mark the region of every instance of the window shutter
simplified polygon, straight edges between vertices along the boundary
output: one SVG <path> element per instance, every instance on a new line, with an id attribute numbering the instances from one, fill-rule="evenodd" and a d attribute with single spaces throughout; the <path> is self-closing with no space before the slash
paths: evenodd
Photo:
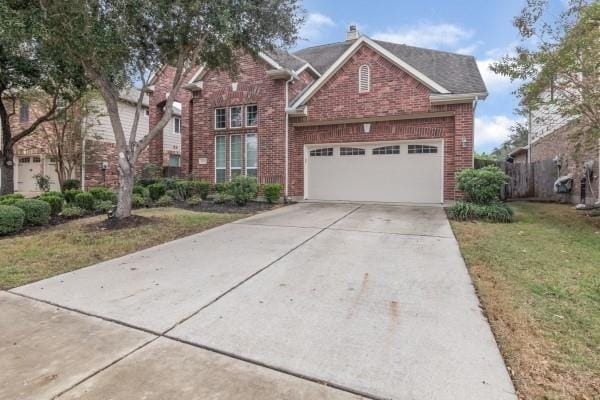
<path id="1" fill-rule="evenodd" d="M 371 91 L 370 90 L 370 69 L 368 65 L 363 65 L 359 67 L 359 93 L 363 93 Z"/>

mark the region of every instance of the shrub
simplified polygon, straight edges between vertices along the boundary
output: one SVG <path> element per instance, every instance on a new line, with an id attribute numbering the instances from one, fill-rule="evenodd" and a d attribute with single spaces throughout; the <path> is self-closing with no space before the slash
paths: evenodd
<path id="1" fill-rule="evenodd" d="M 230 194 L 222 192 L 216 193 L 213 198 L 213 202 L 216 204 L 220 204 L 233 203 L 234 201 L 234 196 Z"/>
<path id="2" fill-rule="evenodd" d="M 78 218 L 84 216 L 87 212 L 87 211 L 79 207 L 75 206 L 66 206 L 63 210 L 61 214 L 61 216 L 65 217 L 66 218 Z"/>
<path id="3" fill-rule="evenodd" d="M 39 196 L 39 199 L 49 204 L 51 211 L 51 215 L 57 215 L 62 211 L 64 203 L 64 200 L 62 196 L 47 194 L 45 195 Z"/>
<path id="4" fill-rule="evenodd" d="M 210 193 L 212 187 L 211 183 L 205 180 L 198 180 L 196 181 L 188 181 L 189 191 L 189 195 L 196 195 L 200 196 L 203 200 L 207 199 L 207 198 Z M 216 189 L 216 184 L 215 187 Z"/>
<path id="5" fill-rule="evenodd" d="M 143 197 L 147 197 L 149 196 L 149 192 L 147 188 L 139 184 L 135 184 L 133 188 L 133 194 L 137 194 Z"/>
<path id="6" fill-rule="evenodd" d="M 156 183 L 160 183 L 161 181 L 160 179 L 150 178 L 142 178 L 137 181 L 137 184 L 142 186 L 145 187 Z"/>
<path id="7" fill-rule="evenodd" d="M 162 166 L 156 164 L 148 163 L 143 166 L 142 172 L 142 176 L 146 179 L 153 179 L 157 181 L 153 183 L 158 182 L 162 177 L 163 170 Z"/>
<path id="8" fill-rule="evenodd" d="M 40 191 L 44 192 L 48 192 L 50 189 L 50 180 L 49 176 L 41 174 L 35 174 L 34 177 L 36 184 Z"/>
<path id="9" fill-rule="evenodd" d="M 249 201 L 255 198 L 257 194 L 258 190 L 258 186 L 256 178 L 252 177 L 244 176 L 236 176 L 230 183 L 227 193 L 233 196 L 234 202 L 238 205 L 245 205 Z"/>
<path id="10" fill-rule="evenodd" d="M 200 196 L 194 195 L 186 200 L 186 204 L 191 207 L 194 207 L 199 205 L 202 203 L 202 199 Z"/>
<path id="11" fill-rule="evenodd" d="M 20 231 L 23 227 L 25 219 L 25 214 L 23 210 L 17 207 L 9 205 L 0 205 L 0 235 L 4 235 Z"/>
<path id="12" fill-rule="evenodd" d="M 95 187 L 89 189 L 88 192 L 93 196 L 95 200 L 100 201 L 109 201 L 115 204 L 116 204 L 117 200 L 117 194 L 104 187 Z"/>
<path id="13" fill-rule="evenodd" d="M 279 201 L 281 195 L 281 191 L 282 187 L 280 184 L 268 184 L 264 186 L 264 194 L 265 200 L 269 203 L 274 203 Z"/>
<path id="14" fill-rule="evenodd" d="M 148 189 L 150 198 L 154 201 L 158 201 L 160 197 L 164 196 L 166 194 L 166 190 L 165 186 L 161 183 L 155 183 L 150 185 L 146 188 Z"/>
<path id="15" fill-rule="evenodd" d="M 64 199 L 63 193 L 62 192 L 54 191 L 48 191 L 50 192 L 45 192 L 41 194 L 37 197 L 51 196 L 55 196 L 60 197 Z"/>
<path id="16" fill-rule="evenodd" d="M 79 180 L 75 179 L 66 179 L 63 183 L 62 189 L 63 191 L 75 189 L 80 189 L 81 187 L 81 183 Z"/>
<path id="17" fill-rule="evenodd" d="M 94 202 L 95 202 L 94 198 L 92 194 L 88 192 L 81 192 L 76 195 L 73 202 L 73 205 L 88 211 L 93 211 L 94 209 Z"/>
<path id="18" fill-rule="evenodd" d="M 94 206 L 94 211 L 98 213 L 101 213 L 106 214 L 112 211 L 115 206 L 111 201 L 103 200 L 99 200 L 101 201 L 95 201 Z"/>
<path id="19" fill-rule="evenodd" d="M 2 196 L 0 196 L 0 205 L 13 205 L 17 201 L 25 198 L 23 194 L 17 193 L 12 193 L 14 194 L 9 194 Z"/>
<path id="20" fill-rule="evenodd" d="M 447 208 L 448 218 L 461 221 L 473 220 L 477 219 L 484 220 L 491 222 L 496 222 L 505 223 L 512 222 L 513 218 L 513 210 L 508 205 L 499 202 L 495 202 L 485 205 L 478 204 L 467 202 L 457 202 L 457 203 Z"/>
<path id="21" fill-rule="evenodd" d="M 502 186 L 508 181 L 508 176 L 501 171 L 498 167 L 491 165 L 480 169 L 465 169 L 457 174 L 458 189 L 464 191 L 468 200 L 474 203 L 481 204 L 489 204 L 498 199 Z"/>
<path id="22" fill-rule="evenodd" d="M 142 208 L 146 206 L 146 202 L 145 198 L 142 195 L 135 193 L 132 196 L 132 208 Z"/>
<path id="23" fill-rule="evenodd" d="M 81 193 L 83 193 L 81 190 L 77 189 L 67 189 L 69 190 L 65 190 L 63 194 L 66 202 L 69 204 L 72 204 L 75 200 L 76 196 Z"/>
<path id="24" fill-rule="evenodd" d="M 166 190 L 166 193 L 164 193 L 174 199 L 177 197 L 177 194 L 175 190 Z"/>
<path id="25" fill-rule="evenodd" d="M 168 207 L 173 205 L 173 199 L 171 196 L 167 195 L 162 195 L 156 202 L 156 206 L 161 207 Z"/>
<path id="26" fill-rule="evenodd" d="M 162 183 L 164 184 L 166 189 L 169 190 L 174 190 L 176 186 L 177 182 L 177 179 L 172 177 L 167 177 L 169 178 L 165 178 Z"/>
<path id="27" fill-rule="evenodd" d="M 178 181 L 175 186 L 174 193 L 174 198 L 180 201 L 183 201 L 187 199 L 190 195 L 191 190 L 189 181 Z"/>
<path id="28" fill-rule="evenodd" d="M 44 225 L 48 224 L 51 211 L 50 205 L 44 201 L 35 199 L 22 199 L 24 200 L 19 200 L 13 205 L 23 210 L 25 215 L 25 224 L 30 225 Z"/>
<path id="29" fill-rule="evenodd" d="M 229 190 L 229 183 L 216 183 L 214 186 L 214 192 L 217 193 L 227 193 Z"/>

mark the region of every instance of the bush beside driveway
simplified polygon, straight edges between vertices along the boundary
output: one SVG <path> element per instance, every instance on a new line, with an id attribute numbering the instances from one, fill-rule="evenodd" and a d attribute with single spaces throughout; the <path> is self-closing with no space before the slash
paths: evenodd
<path id="1" fill-rule="evenodd" d="M 234 221 L 247 216 L 246 214 L 202 213 L 172 208 L 139 210 L 134 213 L 141 218 L 128 226 L 112 229 L 104 224 L 105 216 L 94 217 L 76 220 L 57 226 L 17 236 L 0 239 L 0 289 L 8 289 L 114 258 Z"/>
<path id="2" fill-rule="evenodd" d="M 600 398 L 600 276 L 600 217 L 578 212 L 568 205 L 532 203 L 512 203 L 515 210 L 515 224 L 503 224 L 464 222 L 451 222 L 483 305 L 519 392 L 523 398 L 570 398 L 585 399 Z"/>

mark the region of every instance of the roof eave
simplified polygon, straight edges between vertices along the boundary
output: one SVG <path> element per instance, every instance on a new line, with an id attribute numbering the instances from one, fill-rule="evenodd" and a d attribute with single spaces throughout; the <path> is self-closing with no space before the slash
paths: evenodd
<path id="1" fill-rule="evenodd" d="M 444 94 L 434 93 L 430 94 L 430 100 L 431 104 L 457 104 L 470 102 L 478 100 L 485 100 L 489 94 L 486 92 L 479 92 L 477 93 L 470 93 L 458 94 L 454 93 L 448 94 Z"/>

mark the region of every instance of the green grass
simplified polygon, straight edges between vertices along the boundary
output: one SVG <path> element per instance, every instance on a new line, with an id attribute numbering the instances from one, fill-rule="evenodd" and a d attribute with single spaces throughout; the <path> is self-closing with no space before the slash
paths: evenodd
<path id="1" fill-rule="evenodd" d="M 524 398 L 547 399 L 579 398 L 584 399 L 600 398 L 600 217 L 589 216 L 566 205 L 533 203 L 514 203 L 515 222 L 511 224 L 496 224 L 477 222 L 451 222 L 488 317 L 519 391 Z"/>
<path id="2" fill-rule="evenodd" d="M 98 223 L 107 217 L 95 217 L 71 221 L 65 224 L 33 231 L 19 236 L 0 238 L 0 289 L 7 289 L 87 266 L 195 233 L 245 217 L 244 214 L 201 213 L 172 208 L 138 210 L 135 214 L 150 218 L 149 223 L 138 226 L 128 227 L 116 230 L 106 230 L 98 229 Z"/>

